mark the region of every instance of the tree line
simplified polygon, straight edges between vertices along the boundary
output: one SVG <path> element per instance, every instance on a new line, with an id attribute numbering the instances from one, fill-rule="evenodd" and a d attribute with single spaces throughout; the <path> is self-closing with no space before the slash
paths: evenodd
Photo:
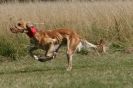
<path id="1" fill-rule="evenodd" d="M 133 1 L 133 0 L 0 0 L 0 3 L 4 3 L 13 2 L 35 2 L 48 1 L 65 1 L 69 2 L 76 1 L 91 1 L 89 2 L 98 1 Z"/>

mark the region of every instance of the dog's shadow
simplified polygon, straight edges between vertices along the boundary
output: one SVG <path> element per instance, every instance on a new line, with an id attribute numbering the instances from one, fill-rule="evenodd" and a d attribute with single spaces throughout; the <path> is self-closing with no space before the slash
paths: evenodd
<path id="1" fill-rule="evenodd" d="M 57 68 L 49 68 L 45 69 L 37 69 L 25 70 L 18 70 L 7 72 L 0 72 L 0 75 L 3 75 L 8 74 L 6 75 L 11 74 L 16 74 L 29 73 L 33 73 L 40 72 L 53 71 L 57 71 Z M 61 69 L 59 70 L 66 71 L 62 69 L 64 68 L 58 68 L 58 70 Z"/>
<path id="2" fill-rule="evenodd" d="M 63 67 L 56 67 L 54 68 L 50 68 L 42 69 L 41 68 L 39 69 L 40 68 L 36 69 L 27 70 L 29 69 L 25 70 L 18 70 L 7 72 L 0 72 L 0 75 L 6 75 L 4 74 L 9 75 L 22 74 L 30 73 L 43 72 L 49 72 L 47 71 L 52 72 L 54 71 L 63 72 L 61 71 L 66 72 L 66 69 Z M 78 66 L 74 67 L 74 70 L 78 70 L 83 69 L 90 67 L 89 68 L 92 66 Z M 71 71 L 70 72 L 71 74 Z"/>
<path id="3" fill-rule="evenodd" d="M 43 62 L 49 61 L 53 59 L 52 57 L 40 56 L 39 57 L 38 61 Z"/>

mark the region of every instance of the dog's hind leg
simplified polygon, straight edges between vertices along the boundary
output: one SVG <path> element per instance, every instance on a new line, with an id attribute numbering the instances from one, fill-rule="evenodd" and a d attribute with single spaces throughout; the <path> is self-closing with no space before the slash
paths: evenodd
<path id="1" fill-rule="evenodd" d="M 45 56 L 48 57 L 53 57 L 54 58 L 55 46 L 53 43 L 49 45 L 49 48 L 46 52 Z"/>
<path id="2" fill-rule="evenodd" d="M 52 45 L 51 43 L 48 47 L 48 49 L 46 49 L 46 51 L 45 56 L 42 56 L 37 59 L 42 62 L 48 61 L 54 59 L 56 55 L 55 54 L 55 48 L 56 50 L 59 46 L 54 47 L 56 46 L 52 43 Z M 35 57 L 36 57 L 36 56 L 35 55 Z"/>
<path id="3" fill-rule="evenodd" d="M 56 57 L 60 48 L 62 45 L 61 44 L 57 44 L 53 46 L 55 47 L 54 50 L 54 57 Z"/>

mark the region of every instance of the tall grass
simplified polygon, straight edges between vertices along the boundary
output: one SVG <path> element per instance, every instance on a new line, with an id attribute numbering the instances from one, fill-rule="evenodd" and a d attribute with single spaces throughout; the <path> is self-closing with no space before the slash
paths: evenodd
<path id="1" fill-rule="evenodd" d="M 25 3 L 15 3 L 1 4 L 0 7 L 0 34 L 1 36 L 0 41 L 1 47 L 7 47 L 7 49 L 12 47 L 15 52 L 8 52 L 11 53 L 22 52 L 15 49 L 17 47 L 24 48 L 28 43 L 26 39 L 27 39 L 25 35 L 18 35 L 19 39 L 9 31 L 9 25 L 11 25 L 17 21 L 18 19 L 22 18 L 28 21 L 40 23 L 44 22 L 46 24 L 42 25 L 36 25 L 39 30 L 43 29 L 46 30 L 63 27 L 64 28 L 69 28 L 77 31 L 82 37 L 87 39 L 92 42 L 95 42 L 102 38 L 103 38 L 107 41 L 113 46 L 117 46 L 122 47 L 132 46 L 133 44 L 132 39 L 133 41 L 133 29 L 132 31 L 133 25 L 133 3 L 132 1 L 129 1 L 125 2 L 76 2 L 47 2 Z M 6 39 L 7 44 L 10 43 L 11 45 L 10 47 L 4 45 L 2 39 Z M 13 47 L 13 44 L 17 44 L 15 45 Z M 22 44 L 22 47 L 19 46 Z M 1 49 L 4 50 L 3 48 Z"/>

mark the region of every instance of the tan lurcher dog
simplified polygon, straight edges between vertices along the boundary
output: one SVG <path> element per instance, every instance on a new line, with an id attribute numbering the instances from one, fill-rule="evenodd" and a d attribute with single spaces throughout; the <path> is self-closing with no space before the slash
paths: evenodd
<path id="1" fill-rule="evenodd" d="M 72 59 L 73 55 L 76 50 L 79 51 L 84 47 L 85 48 L 93 48 L 98 53 L 97 51 L 99 51 L 98 49 L 100 49 L 100 51 L 104 52 L 105 52 L 104 48 L 102 44 L 102 41 L 100 44 L 96 45 L 93 44 L 88 42 L 87 40 L 81 39 L 81 38 L 77 33 L 70 29 L 56 29 L 48 31 L 44 30 L 38 31 L 33 24 L 27 22 L 23 20 L 19 20 L 16 25 L 10 28 L 10 29 L 12 33 L 25 33 L 29 36 L 31 43 L 31 45 L 29 51 L 30 55 L 35 59 L 39 61 L 45 61 L 55 58 L 56 54 L 61 46 L 64 44 L 68 45 L 67 46 L 67 54 L 66 52 L 67 56 L 68 64 L 67 71 L 70 71 L 72 68 Z M 42 58 L 37 56 L 32 53 L 32 52 L 37 49 L 40 48 L 46 51 L 45 55 L 46 56 Z"/>

